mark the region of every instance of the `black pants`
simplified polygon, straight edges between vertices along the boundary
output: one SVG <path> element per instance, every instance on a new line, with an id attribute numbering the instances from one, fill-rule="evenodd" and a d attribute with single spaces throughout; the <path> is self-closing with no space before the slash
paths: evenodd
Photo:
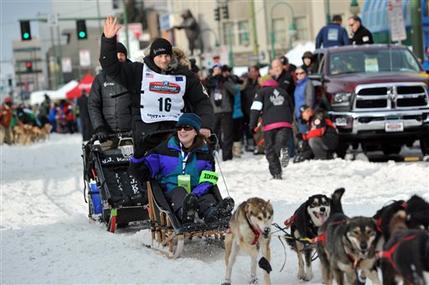
<path id="1" fill-rule="evenodd" d="M 327 159 L 331 158 L 331 153 L 335 151 L 338 145 L 338 134 L 336 134 L 335 130 L 327 129 L 326 133 L 321 137 L 317 137 L 311 138 L 309 140 L 309 144 L 314 155 L 314 159 Z"/>
<path id="2" fill-rule="evenodd" d="M 176 215 L 181 219 L 181 214 L 183 205 L 183 201 L 188 193 L 184 188 L 180 187 L 168 192 L 165 192 L 165 195 L 173 210 Z M 209 211 L 209 209 L 216 206 L 218 202 L 213 194 L 210 191 L 198 198 L 198 208 L 197 210 L 201 218 L 204 218 Z"/>
<path id="3" fill-rule="evenodd" d="M 272 176 L 277 175 L 282 173 L 282 170 L 279 158 L 280 154 L 280 149 L 288 147 L 288 142 L 291 136 L 291 128 L 279 128 L 281 129 L 276 129 L 265 132 L 264 131 L 265 148 L 265 152 L 269 165 L 269 169 Z"/>
<path id="4" fill-rule="evenodd" d="M 233 142 L 241 142 L 243 137 L 243 127 L 244 125 L 243 118 L 236 118 L 238 119 L 233 119 Z"/>
<path id="5" fill-rule="evenodd" d="M 223 160 L 227 160 L 232 159 L 233 155 L 232 153 L 233 137 L 233 124 L 232 113 L 219 113 L 215 115 L 215 121 L 214 130 L 219 140 L 222 150 L 222 156 Z"/>

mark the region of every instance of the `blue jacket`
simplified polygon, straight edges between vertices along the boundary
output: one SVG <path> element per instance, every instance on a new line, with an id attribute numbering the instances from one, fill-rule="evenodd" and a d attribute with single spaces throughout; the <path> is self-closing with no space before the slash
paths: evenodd
<path id="1" fill-rule="evenodd" d="M 160 183 L 163 190 L 166 191 L 171 191 L 178 187 L 177 176 L 183 174 L 189 174 L 191 178 L 191 188 L 193 193 L 199 197 L 205 194 L 212 186 L 212 184 L 208 182 L 199 183 L 199 179 L 202 171 L 205 170 L 214 171 L 214 163 L 213 158 L 209 151 L 208 146 L 204 144 L 191 150 L 188 155 L 185 168 L 182 172 L 182 165 L 183 159 L 179 142 L 176 136 L 171 136 L 168 140 L 162 143 L 141 159 L 137 159 L 133 158 L 131 162 L 135 163 L 144 162 L 148 169 L 150 178 L 156 179 Z"/>
<path id="2" fill-rule="evenodd" d="M 316 49 L 322 47 L 326 48 L 334 46 L 340 46 L 349 45 L 350 41 L 347 32 L 340 24 L 336 23 L 330 23 L 322 28 L 319 32 L 316 38 Z"/>

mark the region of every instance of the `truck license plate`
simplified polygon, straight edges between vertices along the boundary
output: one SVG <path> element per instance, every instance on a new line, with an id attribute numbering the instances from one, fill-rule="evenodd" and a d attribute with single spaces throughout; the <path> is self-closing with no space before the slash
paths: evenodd
<path id="1" fill-rule="evenodd" d="M 388 132 L 402 132 L 404 130 L 403 123 L 404 122 L 397 120 L 399 121 L 387 121 L 385 124 L 385 131 Z"/>

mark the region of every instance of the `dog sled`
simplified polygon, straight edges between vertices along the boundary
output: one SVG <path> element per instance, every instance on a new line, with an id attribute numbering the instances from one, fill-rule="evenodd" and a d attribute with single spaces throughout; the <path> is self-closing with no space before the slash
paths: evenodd
<path id="1" fill-rule="evenodd" d="M 111 134 L 106 143 L 100 143 L 95 136 L 83 146 L 83 154 L 85 189 L 84 194 L 85 200 L 88 204 L 88 217 L 106 224 L 107 230 L 113 233 L 119 227 L 126 227 L 129 223 L 138 224 L 144 227 L 148 227 L 149 219 L 147 208 L 147 197 L 145 187 L 138 180 L 128 173 L 129 158 L 133 153 L 133 142 L 130 133 L 118 134 Z"/>
<path id="2" fill-rule="evenodd" d="M 184 248 L 185 240 L 190 240 L 194 238 L 205 238 L 223 241 L 225 232 L 228 227 L 230 216 L 224 218 L 210 223 L 199 222 L 188 224 L 182 224 L 175 214 L 167 201 L 161 188 L 157 181 L 151 181 L 147 183 L 148 205 L 148 210 L 150 222 L 151 238 L 152 241 L 150 245 L 146 244 L 147 247 L 155 249 L 169 257 L 174 259 L 180 256 Z M 221 195 L 217 186 L 212 186 L 212 191 L 218 202 L 222 200 Z"/>

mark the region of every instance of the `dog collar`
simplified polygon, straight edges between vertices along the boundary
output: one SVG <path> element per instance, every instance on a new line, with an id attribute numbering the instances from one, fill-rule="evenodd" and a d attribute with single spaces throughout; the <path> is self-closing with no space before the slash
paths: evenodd
<path id="1" fill-rule="evenodd" d="M 254 238 L 251 244 L 252 245 L 258 244 L 256 243 L 258 242 L 261 232 L 254 228 L 250 222 L 250 219 L 249 221 L 248 217 L 246 213 L 245 217 L 249 227 L 252 231 L 254 235 Z"/>

